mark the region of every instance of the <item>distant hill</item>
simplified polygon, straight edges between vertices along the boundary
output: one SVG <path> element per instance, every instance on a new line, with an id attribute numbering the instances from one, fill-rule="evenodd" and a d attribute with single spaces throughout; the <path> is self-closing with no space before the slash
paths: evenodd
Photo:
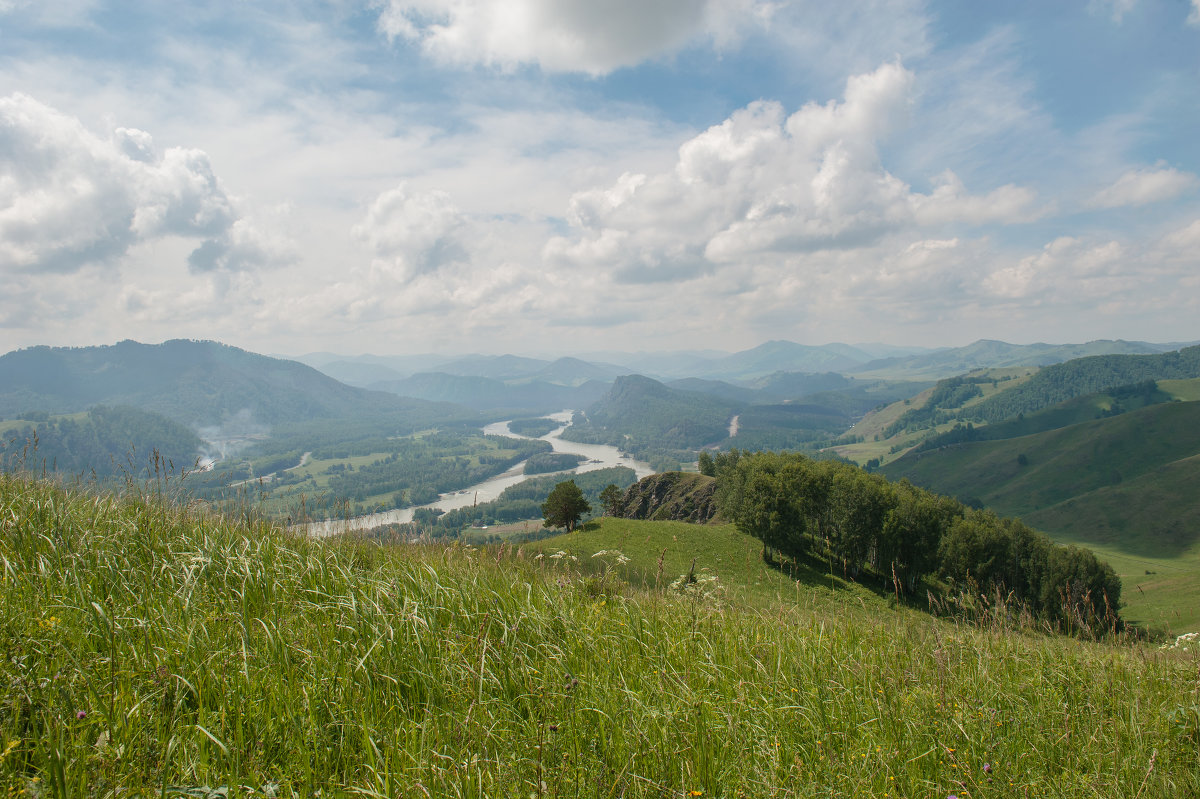
<path id="1" fill-rule="evenodd" d="M 734 404 L 710 395 L 671 388 L 655 380 L 639 375 L 617 377 L 608 393 L 594 404 L 562 436 L 575 441 L 611 444 L 636 453 L 652 450 L 693 449 L 724 439 L 735 408 Z"/>
<path id="2" fill-rule="evenodd" d="M 829 345 L 817 347 L 798 344 L 788 341 L 770 341 L 754 348 L 712 361 L 702 367 L 701 377 L 747 380 L 763 377 L 778 372 L 802 372 L 809 373 L 846 371 L 872 360 L 870 355 L 847 345 Z"/>
<path id="3" fill-rule="evenodd" d="M 610 382 L 618 376 L 629 373 L 629 368 L 607 364 L 596 364 L 572 357 L 564 357 L 552 361 L 509 355 L 495 356 L 470 356 L 449 361 L 432 371 L 467 377 L 485 377 L 511 384 L 537 381 L 561 385 L 576 386 L 588 381 Z"/>
<path id="4" fill-rule="evenodd" d="M 459 358 L 445 362 L 436 371 L 454 375 L 465 376 L 486 377 L 500 380 L 527 377 L 547 367 L 550 361 L 512 355 L 490 356 L 477 355 Z"/>
<path id="5" fill-rule="evenodd" d="M 607 384 L 589 380 L 578 386 L 561 385 L 539 380 L 513 384 L 492 378 L 477 376 L 464 376 L 441 373 L 421 373 L 408 378 L 371 384 L 371 388 L 403 396 L 430 401 L 451 402 L 478 410 L 513 409 L 535 412 L 557 411 L 566 408 L 586 407 L 603 396 L 608 389 Z"/>
<path id="6" fill-rule="evenodd" d="M 1051 534 L 1069 534 L 1073 540 L 1103 544 L 1147 555 L 1177 554 L 1200 542 L 1200 529 L 1191 523 L 1200 511 L 1200 457 L 1200 402 L 1169 402 L 1115 416 L 1016 438 L 958 444 L 927 452 L 911 453 L 883 467 L 880 472 L 892 479 L 904 478 L 931 490 L 966 500 L 976 499 L 1002 513 L 1022 516 Z M 1175 488 L 1164 492 L 1161 487 L 1169 484 Z"/>
<path id="7" fill-rule="evenodd" d="M 32 347 L 0 356 L 0 416 L 10 417 L 32 408 L 61 414 L 82 411 L 99 404 L 126 405 L 159 413 L 177 422 L 192 426 L 218 425 L 236 416 L 251 417 L 260 425 L 385 414 L 446 415 L 446 411 L 416 400 L 350 387 L 300 363 L 263 356 L 211 341 L 174 340 L 155 345 L 126 341 L 110 346 L 75 348 Z"/>
<path id="8" fill-rule="evenodd" d="M 857 381 L 835 372 L 811 373 L 783 372 L 779 371 L 755 380 L 751 385 L 760 390 L 764 396 L 776 401 L 790 400 L 824 392 L 846 391 L 863 385 L 868 381 Z"/>
<path id="9" fill-rule="evenodd" d="M 1147 355 L 1103 355 L 1080 358 L 1046 367 L 1021 384 L 995 395 L 965 411 L 962 418 L 993 423 L 1034 412 L 1068 400 L 1122 386 L 1166 379 L 1186 379 L 1200 377 L 1200 345 L 1176 351 Z"/>
<path id="10" fill-rule="evenodd" d="M 1089 356 L 1120 354 L 1155 354 L 1174 349 L 1172 345 L 1158 345 L 1145 342 L 1136 342 L 1099 340 L 1082 344 L 1055 345 L 1040 343 L 1028 345 L 1016 345 L 994 340 L 980 340 L 964 347 L 951 348 L 913 356 L 892 357 L 869 361 L 845 370 L 851 374 L 896 377 L 945 377 L 962 374 L 979 369 L 1026 366 L 1040 367 Z"/>
<path id="11" fill-rule="evenodd" d="M 670 388 L 685 391 L 706 394 L 733 404 L 750 404 L 756 401 L 762 401 L 762 392 L 758 389 L 741 386 L 720 380 L 711 380 L 699 378 L 683 378 L 670 381 L 665 384 Z"/>
<path id="12" fill-rule="evenodd" d="M 933 450 L 946 446 L 975 441 L 988 441 L 1014 438 L 1057 429 L 1102 418 L 1115 416 L 1151 405 L 1172 401 L 1172 396 L 1159 388 L 1154 380 L 1110 389 L 1106 391 L 1074 398 L 1041 410 L 987 425 L 957 424 L 953 429 L 927 439 L 916 447 L 916 453 Z"/>
<path id="13" fill-rule="evenodd" d="M 363 388 L 367 388 L 374 384 L 382 381 L 404 379 L 407 375 L 384 365 L 345 360 L 339 360 L 330 362 L 314 368 L 326 375 L 348 385 Z"/>

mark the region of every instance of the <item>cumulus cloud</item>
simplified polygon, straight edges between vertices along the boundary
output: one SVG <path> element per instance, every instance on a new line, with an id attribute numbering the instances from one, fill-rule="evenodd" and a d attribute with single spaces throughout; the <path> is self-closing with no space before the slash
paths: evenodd
<path id="1" fill-rule="evenodd" d="M 193 268 L 243 268 L 286 259 L 286 248 L 266 238 L 241 218 L 219 183 L 204 151 L 175 147 L 159 151 L 148 132 L 120 127 L 106 140 L 86 130 L 79 121 L 22 94 L 0 98 L 0 269 L 36 272 L 74 272 L 87 265 L 111 263 L 137 243 L 171 235 L 202 240 L 192 257 Z"/>
<path id="2" fill-rule="evenodd" d="M 930 195 L 917 192 L 882 166 L 878 143 L 906 122 L 916 77 L 897 62 L 848 79 L 843 100 L 808 104 L 787 117 L 778 102 L 756 102 L 681 145 L 673 170 L 655 175 L 626 174 L 609 187 L 581 191 L 572 197 L 567 217 L 576 235 L 555 237 L 543 251 L 550 263 L 615 267 L 618 278 L 630 282 L 682 279 L 706 274 L 723 264 L 829 249 L 850 249 L 869 246 L 891 232 L 914 226 L 1016 222 L 1037 216 L 1034 192 L 1010 184 L 978 197 L 970 194 L 953 172 L 942 173 Z"/>
<path id="3" fill-rule="evenodd" d="M 401 281 L 423 274 L 434 272 L 446 264 L 467 259 L 465 244 L 467 220 L 444 191 L 418 192 L 403 183 L 395 188 L 380 194 L 368 209 L 365 219 L 353 228 L 353 235 L 373 250 L 376 268 L 387 272 Z"/>
<path id="4" fill-rule="evenodd" d="M 387 0 L 382 3 L 377 27 L 389 37 L 416 41 L 428 55 L 443 62 L 463 65 L 480 64 L 508 69 L 533 63 L 545 70 L 602 74 L 674 51 L 698 37 L 707 37 L 719 45 L 735 37 L 741 26 L 770 15 L 774 4 L 758 0 L 615 0 L 601 4 L 591 0 Z"/>
<path id="5" fill-rule="evenodd" d="M 1200 183 L 1194 174 L 1180 171 L 1160 163 L 1151 168 L 1128 170 L 1112 184 L 1093 195 L 1088 203 L 1092 208 L 1113 208 L 1127 206 L 1139 206 L 1173 199 L 1194 188 Z"/>
<path id="6" fill-rule="evenodd" d="M 1016 263 L 999 267 L 984 280 L 984 288 L 995 297 L 1039 301 L 1061 300 L 1068 297 L 1075 301 L 1112 295 L 1120 289 L 1133 289 L 1134 278 L 1129 272 L 1124 249 L 1118 241 L 1094 243 L 1069 236 L 1062 236 L 1045 245 L 1041 252 L 1020 258 Z"/>

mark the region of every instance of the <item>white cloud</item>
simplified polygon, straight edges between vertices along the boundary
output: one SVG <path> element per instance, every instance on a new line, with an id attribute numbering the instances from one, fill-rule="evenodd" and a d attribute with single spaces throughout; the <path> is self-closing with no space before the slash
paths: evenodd
<path id="1" fill-rule="evenodd" d="M 997 268 L 983 282 L 984 289 L 995 297 L 1003 299 L 1019 299 L 1037 304 L 1076 304 L 1101 298 L 1118 296 L 1123 292 L 1130 296 L 1138 293 L 1137 276 L 1123 246 L 1118 241 L 1092 242 L 1069 236 L 1062 236 L 1045 245 L 1040 253 L 1021 257 L 1017 262 Z"/>
<path id="2" fill-rule="evenodd" d="M 0 270 L 72 272 L 88 265 L 111 263 L 126 253 L 136 243 L 170 235 L 198 239 L 203 242 L 193 255 L 209 267 L 242 268 L 280 260 L 283 250 L 241 219 L 213 172 L 207 154 L 198 150 L 174 147 L 158 152 L 149 133 L 120 127 L 106 140 L 91 133 L 76 119 L 63 114 L 26 95 L 16 94 L 0 99 Z"/>
<path id="3" fill-rule="evenodd" d="M 983 196 L 973 196 L 969 194 L 960 178 L 949 169 L 933 180 L 934 190 L 928 195 L 915 194 L 912 198 L 914 218 L 919 223 L 929 225 L 960 221 L 976 225 L 992 222 L 1032 221 L 1043 213 L 1045 209 L 1035 208 L 1036 194 L 1030 189 L 1009 184 L 998 188 Z"/>
<path id="4" fill-rule="evenodd" d="M 1191 0 L 1192 9 L 1187 19 L 1188 24 L 1196 26 L 1200 26 L 1200 0 Z"/>
<path id="5" fill-rule="evenodd" d="M 695 278 L 723 265 L 827 249 L 853 249 L 871 245 L 890 232 L 912 227 L 1023 221 L 1038 215 L 1033 191 L 1008 184 L 982 196 L 972 196 L 952 172 L 942 173 L 931 195 L 918 194 L 882 165 L 877 144 L 906 122 L 916 77 L 896 62 L 848 80 L 843 100 L 808 104 L 786 118 L 779 103 L 757 101 L 681 145 L 674 169 L 655 175 L 627 174 L 610 187 L 575 193 L 567 217 L 575 229 L 575 236 L 551 239 L 544 251 L 550 263 L 614 267 L 619 279 L 631 282 Z"/>
<path id="6" fill-rule="evenodd" d="M 1173 261 L 1184 260 L 1194 263 L 1200 263 L 1200 219 L 1197 219 L 1188 225 L 1170 233 L 1163 238 L 1160 249 L 1165 259 Z"/>
<path id="7" fill-rule="evenodd" d="M 616 0 L 601 3 L 591 0 L 385 0 L 378 21 L 379 29 L 389 36 L 417 42 L 428 55 L 442 62 L 465 65 L 480 64 L 508 69 L 533 63 L 548 71 L 583 72 L 600 75 L 675 51 L 698 37 L 707 37 L 719 45 L 735 39 L 740 28 L 769 17 L 772 4 L 757 0 Z"/>
<path id="8" fill-rule="evenodd" d="M 395 188 L 380 194 L 372 204 L 364 220 L 352 230 L 354 236 L 374 250 L 376 269 L 385 270 L 401 281 L 420 275 L 436 271 L 445 264 L 466 260 L 468 256 L 463 241 L 467 221 L 445 192 L 438 191 L 419 193 L 403 183 Z"/>
<path id="9" fill-rule="evenodd" d="M 1087 203 L 1092 207 L 1107 208 L 1144 205 L 1174 199 L 1197 186 L 1200 182 L 1194 174 L 1179 171 L 1160 162 L 1153 168 L 1133 169 L 1124 173 L 1114 183 L 1094 194 Z"/>

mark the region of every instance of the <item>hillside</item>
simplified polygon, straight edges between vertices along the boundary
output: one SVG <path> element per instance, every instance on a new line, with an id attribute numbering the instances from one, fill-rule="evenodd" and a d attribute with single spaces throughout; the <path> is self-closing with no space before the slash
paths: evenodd
<path id="1" fill-rule="evenodd" d="M 78 476 L 104 478 L 141 474 L 158 466 L 162 471 L 174 473 L 194 467 L 205 443 L 191 430 L 161 415 L 128 407 L 111 407 L 97 406 L 84 413 L 54 417 L 44 413 L 29 414 L 34 420 L 16 420 L 0 423 L 0 468 L 11 468 L 17 463 Z M 160 458 L 159 464 L 151 463 L 155 452 Z"/>
<path id="2" fill-rule="evenodd" d="M 987 399 L 963 414 L 964 419 L 993 423 L 1007 420 L 1064 402 L 1068 400 L 1118 387 L 1159 380 L 1200 378 L 1200 345 L 1153 355 L 1105 355 L 1081 358 L 1045 367 L 1021 384 Z"/>
<path id="3" fill-rule="evenodd" d="M 1122 483 L 1163 466 L 1200 453 L 1200 403 L 1169 403 L 1156 405 L 1109 419 L 1101 419 L 1019 438 L 954 445 L 933 452 L 915 453 L 888 464 L 880 472 L 895 480 L 903 477 L 943 494 L 976 497 L 1005 514 L 1023 515 L 1103 487 Z"/>
<path id="4" fill-rule="evenodd" d="M 33 409 L 59 413 L 80 412 L 98 404 L 126 405 L 157 413 L 190 426 L 218 425 L 240 415 L 262 425 L 336 418 L 405 414 L 430 418 L 447 415 L 447 410 L 429 404 L 347 386 L 301 363 L 266 357 L 215 342 L 174 340 L 157 345 L 126 341 L 110 346 L 75 348 L 35 347 L 0 355 L 0 416 L 9 417 Z"/>
<path id="5" fill-rule="evenodd" d="M 726 438 L 734 407 L 731 403 L 709 395 L 670 388 L 657 381 L 637 375 L 619 377 L 606 395 L 591 406 L 562 436 L 568 440 L 610 444 L 636 454 L 645 452 L 694 449 Z"/>
<path id="6" fill-rule="evenodd" d="M 1127 587 L 1128 618 L 1142 623 L 1168 621 L 1172 627 L 1200 623 L 1200 498 L 1195 491 L 1200 477 L 1200 402 L 1174 402 L 1154 405 L 1120 415 L 1020 437 L 949 445 L 930 452 L 912 453 L 881 468 L 883 474 L 968 501 L 978 501 L 1000 513 L 1016 515 L 1060 541 L 1089 546 L 1111 561 Z M 1146 580 L 1147 569 L 1177 576 L 1172 580 Z M 1177 608 L 1181 615 L 1160 619 L 1155 608 Z"/>
<path id="7" fill-rule="evenodd" d="M 543 542 L 542 549 L 382 546 L 351 539 L 307 540 L 261 524 L 233 523 L 144 496 L 124 499 L 62 492 L 48 484 L 0 473 L 0 557 L 5 565 L 5 598 L 0 614 L 0 677 L 11 690 L 0 712 L 0 788 L 33 795 L 502 796 L 779 796 L 840 795 L 1127 797 L 1195 795 L 1198 791 L 1192 654 L 1129 642 L 1089 643 L 991 624 L 948 623 L 886 602 L 817 572 L 798 582 L 761 563 L 755 543 L 726 528 L 610 519 L 583 533 Z M 683 580 L 694 557 L 696 582 Z"/>
<path id="8" fill-rule="evenodd" d="M 868 354 L 846 345 L 829 345 L 818 347 L 803 345 L 788 341 L 769 341 L 761 345 L 711 362 L 704 367 L 703 377 L 746 380 L 767 376 L 777 372 L 798 372 L 809 373 L 838 372 L 853 368 L 872 359 Z"/>
<path id="9" fill-rule="evenodd" d="M 1174 345 L 1102 340 L 1079 344 L 1056 345 L 1041 343 L 1026 345 L 1016 345 L 1001 341 L 984 339 L 963 347 L 948 348 L 929 353 L 880 359 L 863 364 L 847 371 L 856 375 L 910 379 L 950 377 L 981 369 L 1016 367 L 1040 367 L 1089 356 L 1155 354 L 1174 349 Z"/>
<path id="10" fill-rule="evenodd" d="M 541 380 L 509 384 L 500 379 L 478 376 L 464 376 L 445 373 L 419 373 L 407 378 L 373 383 L 370 388 L 407 397 L 430 401 L 454 403 L 479 410 L 518 409 L 533 412 L 544 412 L 587 406 L 601 398 L 608 389 L 607 384 L 589 380 L 579 385 L 562 385 Z"/>

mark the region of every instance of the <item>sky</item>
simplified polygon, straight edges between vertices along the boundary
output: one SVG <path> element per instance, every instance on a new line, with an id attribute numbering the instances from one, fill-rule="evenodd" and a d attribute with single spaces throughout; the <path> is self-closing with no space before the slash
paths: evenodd
<path id="1" fill-rule="evenodd" d="M 156 0 L 0 0 L 0 352 L 33 345 L 86 346 L 125 340 L 214 339 L 258 352 L 567 354 L 594 351 L 741 350 L 771 339 L 955 347 L 981 338 L 1058 343 L 1121 338 L 1161 342 L 1200 340 L 1200 0 L 1080 0 L 980 3 L 951 0 L 299 0 L 163 3 Z"/>

